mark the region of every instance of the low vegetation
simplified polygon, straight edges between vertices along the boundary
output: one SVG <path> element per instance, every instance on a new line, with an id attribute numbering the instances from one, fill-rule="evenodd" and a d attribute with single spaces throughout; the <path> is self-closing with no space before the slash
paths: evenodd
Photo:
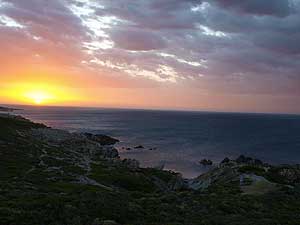
<path id="1" fill-rule="evenodd" d="M 100 146 L 86 137 L 78 135 L 72 136 L 72 140 L 65 134 L 67 138 L 58 142 L 46 140 L 32 131 L 50 129 L 41 124 L 36 124 L 19 117 L 1 115 L 0 120 L 0 225 L 90 225 L 111 224 L 134 225 L 191 225 L 195 224 L 202 225 L 300 225 L 300 203 L 299 166 L 282 166 L 256 165 L 231 161 L 226 162 L 207 174 L 193 180 L 186 180 L 176 173 L 150 168 L 141 168 L 133 161 L 124 161 L 114 154 L 108 154 L 106 147 Z M 277 186 L 262 192 L 256 182 L 261 181 L 260 177 Z M 243 191 L 243 185 L 256 185 L 255 194 Z M 245 182 L 242 186 L 240 176 L 245 176 Z M 192 188 L 204 184 L 206 188 Z M 211 182 L 207 183 L 208 177 Z"/>

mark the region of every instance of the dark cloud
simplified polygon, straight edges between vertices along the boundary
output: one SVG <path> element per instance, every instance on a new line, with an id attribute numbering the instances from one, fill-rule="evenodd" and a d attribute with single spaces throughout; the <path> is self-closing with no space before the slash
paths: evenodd
<path id="1" fill-rule="evenodd" d="M 162 37 L 157 34 L 153 33 L 149 31 L 138 30 L 124 29 L 119 29 L 112 32 L 111 36 L 114 41 L 116 45 L 116 47 L 128 50 L 137 51 L 146 51 L 153 50 L 162 49 L 166 47 L 166 43 Z"/>
<path id="2" fill-rule="evenodd" d="M 259 15 L 269 15 L 273 16 L 284 17 L 289 15 L 294 12 L 293 3 L 293 1 L 289 0 L 273 0 L 269 1 L 259 0 L 213 0 L 223 7 L 235 10 L 239 12 L 244 13 Z"/>
<path id="3" fill-rule="evenodd" d="M 289 35 L 281 33 L 276 33 L 272 32 L 264 33 L 266 32 L 255 35 L 254 43 L 263 48 L 276 52 L 280 54 L 293 55 L 299 55 L 300 53 L 300 41 L 299 43 L 300 37 L 300 33 L 293 34 Z"/>

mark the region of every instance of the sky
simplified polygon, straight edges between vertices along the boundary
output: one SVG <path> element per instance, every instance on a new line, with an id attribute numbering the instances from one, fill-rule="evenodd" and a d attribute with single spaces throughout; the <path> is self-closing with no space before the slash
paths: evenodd
<path id="1" fill-rule="evenodd" d="M 121 0 L 0 0 L 0 104 L 37 104 L 54 105 L 166 109 L 180 109 L 214 111 L 267 112 L 278 113 L 300 113 L 300 0 Z"/>

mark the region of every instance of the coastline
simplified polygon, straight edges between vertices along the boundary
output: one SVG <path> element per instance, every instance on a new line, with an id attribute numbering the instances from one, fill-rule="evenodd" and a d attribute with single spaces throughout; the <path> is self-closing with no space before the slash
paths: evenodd
<path id="1" fill-rule="evenodd" d="M 95 134 L 106 134 L 118 138 L 121 142 L 116 145 L 122 158 L 133 158 L 138 160 L 143 167 L 160 167 L 164 164 L 166 169 L 178 171 L 190 178 L 198 176 L 200 173 L 207 172 L 207 169 L 200 165 L 199 161 L 205 158 L 213 161 L 216 165 L 226 157 L 236 159 L 240 154 L 258 158 L 271 164 L 292 164 L 299 163 L 300 154 L 297 150 L 299 145 L 300 119 L 296 117 L 266 116 L 242 114 L 211 114 L 179 112 L 104 110 L 96 110 L 67 108 L 58 108 L 30 107 L 14 114 L 21 115 L 34 121 L 44 123 L 54 128 L 67 130 L 71 132 L 87 132 Z M 145 149 L 133 149 L 139 145 L 143 145 Z M 132 149 L 127 151 L 127 147 Z"/>

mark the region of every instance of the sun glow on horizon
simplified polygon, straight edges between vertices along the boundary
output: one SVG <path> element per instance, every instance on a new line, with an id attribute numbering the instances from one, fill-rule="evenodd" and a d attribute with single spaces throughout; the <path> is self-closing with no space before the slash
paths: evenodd
<path id="1" fill-rule="evenodd" d="M 25 97 L 31 101 L 33 101 L 31 102 L 37 105 L 40 105 L 48 102 L 49 100 L 54 99 L 54 96 L 51 94 L 45 91 L 39 90 L 35 90 L 37 91 L 31 91 L 25 94 Z"/>
<path id="2" fill-rule="evenodd" d="M 16 83 L 6 87 L 0 90 L 0 96 L 5 97 L 8 101 L 13 102 L 17 104 L 21 104 L 44 105 L 52 105 L 63 104 L 61 105 L 73 104 L 82 100 L 81 94 L 77 91 L 71 88 L 54 83 L 50 82 L 37 83 L 35 82 L 27 82 L 25 83 Z"/>

